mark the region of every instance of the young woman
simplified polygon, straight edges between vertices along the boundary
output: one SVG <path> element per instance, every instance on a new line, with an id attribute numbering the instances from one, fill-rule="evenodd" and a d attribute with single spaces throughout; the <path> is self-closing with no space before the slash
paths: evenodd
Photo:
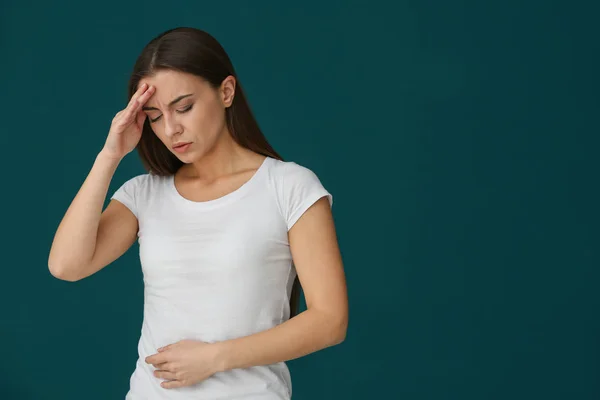
<path id="1" fill-rule="evenodd" d="M 129 84 L 129 105 L 115 115 L 104 146 L 98 154 L 90 172 L 58 227 L 48 260 L 51 273 L 59 279 L 74 281 L 90 276 L 121 256 L 138 239 L 144 282 L 144 315 L 138 347 L 139 357 L 131 377 L 127 399 L 291 399 L 291 379 L 285 362 L 342 342 L 345 338 L 348 321 L 347 289 L 331 211 L 332 197 L 310 169 L 283 159 L 268 144 L 252 114 L 229 57 L 219 43 L 207 33 L 193 28 L 176 28 L 159 35 L 144 48 L 135 65 Z M 129 179 L 113 194 L 106 210 L 102 210 L 112 176 L 121 160 L 136 147 L 147 172 Z M 297 315 L 300 281 L 306 298 L 307 310 Z"/>

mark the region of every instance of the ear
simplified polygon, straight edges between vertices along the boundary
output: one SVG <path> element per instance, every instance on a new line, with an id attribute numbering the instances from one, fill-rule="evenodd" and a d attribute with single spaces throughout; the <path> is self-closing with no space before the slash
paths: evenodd
<path id="1" fill-rule="evenodd" d="M 221 99 L 224 106 L 226 108 L 230 107 L 233 101 L 235 93 L 236 81 L 235 76 L 230 75 L 224 79 L 221 85 Z"/>

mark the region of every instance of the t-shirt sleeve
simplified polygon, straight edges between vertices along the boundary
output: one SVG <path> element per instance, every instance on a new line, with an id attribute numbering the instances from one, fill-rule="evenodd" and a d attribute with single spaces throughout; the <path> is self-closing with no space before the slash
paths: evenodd
<path id="1" fill-rule="evenodd" d="M 283 199 L 284 211 L 288 232 L 302 215 L 318 200 L 325 196 L 327 197 L 331 208 L 333 204 L 333 196 L 325 189 L 317 175 L 311 170 L 293 162 L 288 162 L 283 177 Z"/>
<path id="2" fill-rule="evenodd" d="M 141 176 L 137 176 L 128 180 L 119 187 L 113 194 L 110 198 L 118 201 L 124 205 L 139 219 L 139 210 L 137 202 L 137 196 L 139 184 L 140 184 Z"/>

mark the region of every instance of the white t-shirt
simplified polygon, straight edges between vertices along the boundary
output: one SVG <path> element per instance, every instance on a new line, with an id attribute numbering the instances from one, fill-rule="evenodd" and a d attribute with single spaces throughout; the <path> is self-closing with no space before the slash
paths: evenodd
<path id="1" fill-rule="evenodd" d="M 138 347 L 139 358 L 130 379 L 130 389 L 126 396 L 127 400 L 182 399 L 241 399 L 281 400 L 291 398 L 291 379 L 287 365 L 283 363 L 220 372 L 193 386 L 167 389 L 160 387 L 162 380 L 153 375 L 154 366 L 145 362 L 146 357 L 156 353 L 158 348 L 185 339 L 199 340 L 210 343 L 246 336 L 271 328 L 289 319 L 289 305 L 291 290 L 296 274 L 291 255 L 287 233 L 303 213 L 320 198 L 327 196 L 331 207 L 332 197 L 312 171 L 298 164 L 267 157 L 249 181 L 233 192 L 212 201 L 194 202 L 181 196 L 174 185 L 173 176 L 163 177 L 151 174 L 138 175 L 125 182 L 111 197 L 126 205 L 136 216 L 139 222 L 138 241 L 144 284 L 144 315 Z"/>

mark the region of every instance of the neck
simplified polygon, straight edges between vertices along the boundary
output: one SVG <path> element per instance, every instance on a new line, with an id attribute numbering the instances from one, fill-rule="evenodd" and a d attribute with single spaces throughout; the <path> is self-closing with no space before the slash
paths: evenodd
<path id="1" fill-rule="evenodd" d="M 213 148 L 199 159 L 187 165 L 183 174 L 190 178 L 211 181 L 215 180 L 220 177 L 230 175 L 241 170 L 253 167 L 256 158 L 256 154 L 250 150 L 243 147 L 233 140 L 228 131 L 222 134 Z"/>

